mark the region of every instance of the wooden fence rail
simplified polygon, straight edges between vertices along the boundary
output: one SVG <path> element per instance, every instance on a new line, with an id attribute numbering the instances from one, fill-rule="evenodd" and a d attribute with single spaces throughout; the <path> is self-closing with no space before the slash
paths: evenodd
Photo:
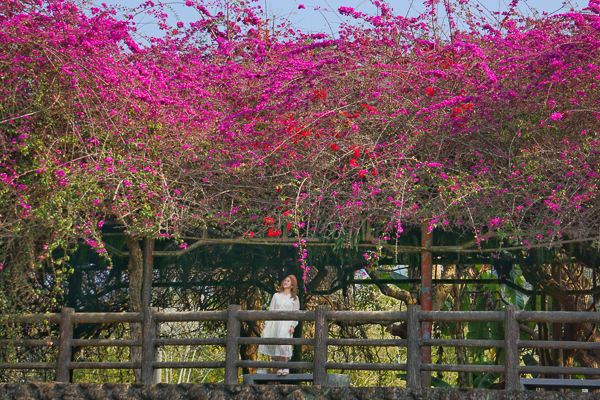
<path id="1" fill-rule="evenodd" d="M 507 306 L 505 311 L 485 312 L 423 312 L 416 306 L 409 306 L 406 312 L 331 311 L 325 306 L 317 306 L 316 311 L 243 311 L 239 305 L 231 305 L 227 311 L 185 312 L 159 312 L 152 307 L 147 313 L 76 313 L 70 308 L 63 308 L 60 314 L 12 315 L 0 316 L 0 324 L 29 323 L 45 321 L 60 325 L 59 338 L 47 340 L 0 340 L 0 346 L 36 347 L 41 346 L 58 346 L 57 362 L 36 362 L 0 363 L 0 369 L 51 369 L 56 371 L 56 381 L 69 382 L 71 369 L 141 369 L 142 382 L 152 383 L 155 368 L 225 368 L 224 384 L 238 384 L 238 368 L 291 368 L 313 370 L 314 385 L 325 385 L 327 381 L 327 370 L 379 370 L 406 371 L 408 388 L 417 388 L 422 386 L 422 374 L 429 371 L 488 373 L 505 374 L 505 389 L 521 389 L 520 374 L 600 375 L 600 369 L 579 367 L 535 366 L 520 366 L 520 349 L 527 348 L 600 350 L 600 342 L 520 340 L 519 322 L 559 323 L 600 323 L 600 313 L 582 312 L 554 312 L 522 311 L 516 306 Z M 433 346 L 492 348 L 505 349 L 505 365 L 463 365 L 421 363 L 421 348 Z M 423 322 L 495 322 L 504 324 L 505 340 L 443 339 L 421 339 L 421 327 Z M 351 346 L 406 347 L 407 364 L 328 362 L 328 346 Z M 388 323 L 407 322 L 407 339 L 329 339 L 328 323 L 343 322 Z M 242 321 L 262 321 L 266 320 L 312 321 L 316 324 L 314 338 L 274 338 L 240 337 Z M 266 344 L 314 346 L 313 362 L 248 361 L 239 359 L 239 346 L 243 344 Z M 228 323 L 226 338 L 195 338 L 157 339 L 155 335 L 157 322 L 185 322 L 190 321 L 219 321 Z M 142 356 L 140 362 L 72 362 L 72 350 L 73 346 L 142 346 Z M 79 323 L 142 323 L 142 339 L 73 339 L 73 327 Z M 155 360 L 155 348 L 161 346 L 185 346 L 190 345 L 225 346 L 225 361 L 190 361 L 160 362 Z"/>

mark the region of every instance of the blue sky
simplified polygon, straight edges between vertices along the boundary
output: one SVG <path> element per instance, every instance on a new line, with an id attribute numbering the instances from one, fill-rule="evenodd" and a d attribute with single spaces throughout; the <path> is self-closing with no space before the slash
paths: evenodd
<path id="1" fill-rule="evenodd" d="M 332 33 L 337 32 L 339 24 L 349 18 L 338 15 L 337 10 L 341 6 L 350 7 L 363 12 L 373 14 L 377 11 L 370 0 L 258 0 L 255 4 L 260 5 L 270 18 L 275 15 L 278 21 L 289 20 L 298 28 L 304 31 Z M 567 10 L 572 7 L 576 9 L 587 6 L 588 0 L 530 0 L 526 2 L 521 1 L 518 6 L 520 13 L 529 14 L 535 11 L 552 13 L 569 11 Z M 179 21 L 187 23 L 196 21 L 199 17 L 196 13 L 183 6 L 186 0 L 162 1 L 167 5 L 166 12 L 172 25 Z M 396 14 L 405 15 L 416 15 L 424 10 L 423 0 L 390 0 L 386 3 L 392 8 Z M 471 3 L 479 3 L 486 9 L 490 11 L 505 10 L 510 0 L 470 0 Z M 140 29 L 142 34 L 157 36 L 162 34 L 149 16 L 141 19 Z M 142 0 L 95 0 L 98 4 L 104 2 L 108 4 L 121 6 L 126 8 L 138 6 Z M 304 5 L 306 9 L 298 9 L 300 4 Z"/>

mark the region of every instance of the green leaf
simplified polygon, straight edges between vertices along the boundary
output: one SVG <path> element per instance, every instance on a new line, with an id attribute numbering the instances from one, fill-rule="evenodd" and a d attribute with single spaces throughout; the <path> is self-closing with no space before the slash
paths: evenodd
<path id="1" fill-rule="evenodd" d="M 431 383 L 433 387 L 446 387 L 450 388 L 452 387 L 450 384 L 439 378 L 431 376 Z"/>
<path id="2" fill-rule="evenodd" d="M 531 353 L 527 353 L 523 355 L 522 358 L 523 361 L 526 366 L 537 366 L 539 365 L 538 362 Z M 538 374 L 532 374 L 533 379 L 538 377 Z"/>
<path id="3" fill-rule="evenodd" d="M 488 373 L 484 373 L 486 374 L 480 375 L 474 380 L 473 385 L 474 388 L 488 388 L 497 380 L 500 375 L 498 374 Z"/>

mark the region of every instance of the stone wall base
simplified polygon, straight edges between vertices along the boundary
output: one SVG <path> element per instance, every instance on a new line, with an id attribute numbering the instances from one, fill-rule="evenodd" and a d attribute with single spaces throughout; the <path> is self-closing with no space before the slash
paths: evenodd
<path id="1" fill-rule="evenodd" d="M 277 385 L 253 386 L 210 384 L 182 384 L 178 385 L 164 384 L 95 384 L 31 383 L 9 383 L 0 385 L 0 400 L 284 400 L 454 400 L 530 400 L 563 399 L 567 400 L 600 399 L 600 394 L 595 393 L 514 391 L 475 389 L 459 389 L 437 388 L 416 390 L 397 387 L 332 387 Z"/>

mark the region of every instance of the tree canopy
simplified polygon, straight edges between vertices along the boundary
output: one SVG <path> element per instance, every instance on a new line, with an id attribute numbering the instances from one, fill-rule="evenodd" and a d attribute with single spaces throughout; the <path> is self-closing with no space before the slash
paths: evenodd
<path id="1" fill-rule="evenodd" d="M 85 9 L 70 0 L 48 1 L 8 1 L 0 5 L 1 71 L 0 262 L 6 275 L 43 265 L 59 266 L 70 249 L 84 243 L 105 254 L 102 225 L 113 222 L 129 237 L 173 238 L 182 249 L 188 245 L 182 236 L 210 229 L 214 236 L 231 238 L 296 237 L 300 261 L 306 270 L 306 239 L 346 241 L 350 245 L 365 236 L 393 246 L 406 230 L 426 225 L 475 238 L 480 246 L 491 240 L 511 246 L 551 245 L 567 240 L 590 241 L 598 236 L 599 127 L 599 4 L 592 0 L 586 9 L 536 18 L 518 13 L 515 1 L 505 13 L 486 17 L 462 2 L 445 7 L 450 27 L 442 27 L 433 1 L 425 14 L 412 18 L 399 17 L 386 5 L 378 2 L 378 15 L 365 15 L 343 6 L 338 12 L 350 19 L 335 36 L 303 33 L 286 26 L 271 28 L 257 6 L 244 2 L 224 6 L 192 1 L 186 3 L 201 16 L 197 23 L 168 28 L 158 6 L 146 1 L 137 11 L 154 13 L 167 33 L 144 47 L 135 41 L 135 23 L 120 19 L 111 7 Z"/>

